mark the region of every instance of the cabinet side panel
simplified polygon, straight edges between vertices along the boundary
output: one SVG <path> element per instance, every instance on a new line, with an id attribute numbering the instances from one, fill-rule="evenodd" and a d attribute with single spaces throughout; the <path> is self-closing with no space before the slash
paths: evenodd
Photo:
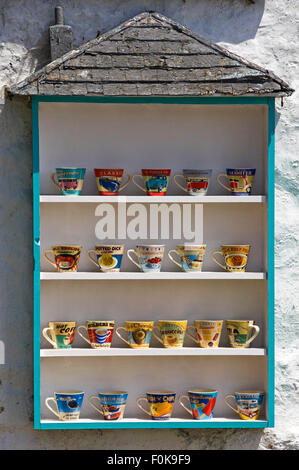
<path id="1" fill-rule="evenodd" d="M 38 108 L 39 104 L 36 98 L 32 96 L 32 134 L 33 168 L 33 255 L 34 259 L 33 288 L 34 322 L 33 340 L 34 342 L 34 425 L 35 429 L 40 429 L 40 343 L 40 211 L 39 198 L 40 194 L 39 171 L 39 117 Z"/>

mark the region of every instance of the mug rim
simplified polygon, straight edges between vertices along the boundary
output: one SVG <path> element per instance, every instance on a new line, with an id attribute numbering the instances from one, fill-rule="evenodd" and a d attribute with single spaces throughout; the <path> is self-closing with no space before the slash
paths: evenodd
<path id="1" fill-rule="evenodd" d="M 124 169 L 122 168 L 94 168 L 94 171 L 98 170 L 102 170 L 107 171 L 107 170 L 118 171 L 124 171 Z"/>
<path id="2" fill-rule="evenodd" d="M 218 322 L 216 323 L 221 322 L 222 324 L 224 320 L 207 320 L 204 319 L 200 320 L 194 320 L 194 324 L 196 322 L 214 322 L 212 323 Z"/>
<path id="3" fill-rule="evenodd" d="M 80 170 L 85 170 L 86 172 L 86 168 L 82 167 L 74 167 L 60 166 L 62 167 L 58 167 L 57 166 L 56 171 L 60 169 L 67 170 L 71 169 Z"/>
<path id="4" fill-rule="evenodd" d="M 249 247 L 252 245 L 246 244 L 248 245 L 236 244 L 224 244 L 220 246 L 223 247 Z"/>
<path id="5" fill-rule="evenodd" d="M 109 323 L 107 322 L 111 323 L 115 323 L 115 320 L 86 320 L 85 324 L 86 323 L 97 323 L 95 322 L 101 323 L 105 323 L 103 322 Z"/>
<path id="6" fill-rule="evenodd" d="M 86 392 L 82 391 L 75 391 L 63 392 L 57 391 L 59 392 L 54 392 L 55 396 L 56 394 L 65 395 L 76 395 L 83 394 Z"/>
<path id="7" fill-rule="evenodd" d="M 188 390 L 188 394 L 190 393 L 201 394 L 205 394 L 218 393 L 218 391 L 214 389 L 194 389 L 192 390 Z"/>
<path id="8" fill-rule="evenodd" d="M 188 320 L 158 320 L 158 322 L 171 323 L 184 322 L 188 323 Z"/>
<path id="9" fill-rule="evenodd" d="M 103 244 L 101 245 L 95 245 L 95 249 L 98 249 L 98 247 L 115 247 L 119 246 L 124 248 L 125 245 L 117 244 L 106 244 L 108 245 Z"/>
<path id="10" fill-rule="evenodd" d="M 242 391 L 236 391 L 232 393 L 237 394 L 263 394 L 264 396 L 265 392 L 266 391 L 256 390 L 242 390 L 244 391 L 240 390 Z"/>
<path id="11" fill-rule="evenodd" d="M 163 247 L 167 246 L 164 244 L 163 246 L 162 244 L 160 245 L 156 244 L 158 245 L 150 244 L 143 244 L 145 245 L 138 244 L 140 245 L 136 245 L 136 249 L 138 247 Z"/>
<path id="12" fill-rule="evenodd" d="M 78 248 L 76 249 L 80 248 L 82 251 L 83 246 L 81 245 L 77 245 L 63 244 L 59 244 L 61 245 L 56 245 L 52 246 L 52 250 L 54 251 L 56 247 L 56 252 L 57 250 L 57 248 Z"/>
<path id="13" fill-rule="evenodd" d="M 224 320 L 227 322 L 255 322 L 255 320 Z"/>
<path id="14" fill-rule="evenodd" d="M 125 325 L 127 323 L 143 323 L 150 324 L 154 324 L 154 321 L 138 321 L 140 320 L 134 321 L 135 320 L 131 321 L 127 320 L 129 321 L 125 321 Z"/>
<path id="15" fill-rule="evenodd" d="M 248 171 L 256 170 L 256 168 L 242 167 L 244 168 L 238 167 L 240 168 L 234 168 L 228 167 L 230 168 L 226 168 L 226 171 L 231 170 L 235 171 L 238 170 L 250 170 Z"/>
<path id="16" fill-rule="evenodd" d="M 171 169 L 167 168 L 142 168 L 141 171 L 171 171 Z"/>
<path id="17" fill-rule="evenodd" d="M 77 321 L 73 321 L 67 320 L 69 321 L 49 321 L 48 324 L 53 323 L 53 324 L 60 323 L 73 323 L 77 324 Z"/>
<path id="18" fill-rule="evenodd" d="M 99 397 L 101 395 L 124 395 L 124 394 L 128 395 L 128 392 L 127 391 L 115 390 L 117 391 L 109 390 L 108 391 L 100 392 L 98 392 Z"/>
<path id="19" fill-rule="evenodd" d="M 162 391 L 154 391 L 146 392 L 147 395 L 176 395 L 176 392 L 170 391 L 166 391 L 160 390 Z"/>

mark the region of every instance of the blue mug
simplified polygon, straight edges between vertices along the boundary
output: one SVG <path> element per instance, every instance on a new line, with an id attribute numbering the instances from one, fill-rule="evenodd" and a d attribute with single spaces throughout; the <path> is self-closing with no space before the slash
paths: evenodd
<path id="1" fill-rule="evenodd" d="M 80 413 L 81 408 L 84 396 L 84 392 L 78 391 L 73 391 L 69 392 L 55 392 L 53 397 L 47 397 L 45 400 L 45 404 L 49 410 L 61 420 L 65 421 L 70 420 L 74 420 L 79 419 Z M 54 410 L 48 403 L 53 400 L 56 406 L 57 410 Z"/>
<path id="2" fill-rule="evenodd" d="M 103 415 L 105 420 L 118 420 L 123 418 L 125 407 L 127 401 L 128 393 L 124 391 L 105 391 L 89 397 L 89 402 L 92 407 L 101 414 Z M 100 402 L 100 409 L 91 401 L 95 399 Z"/>
<path id="3" fill-rule="evenodd" d="M 83 185 L 84 178 L 86 169 L 84 168 L 72 168 L 63 167 L 59 168 L 56 168 L 56 173 L 51 173 L 51 178 L 53 182 L 60 190 L 62 195 L 80 195 Z M 55 175 L 56 175 L 57 181 L 55 179 Z"/>

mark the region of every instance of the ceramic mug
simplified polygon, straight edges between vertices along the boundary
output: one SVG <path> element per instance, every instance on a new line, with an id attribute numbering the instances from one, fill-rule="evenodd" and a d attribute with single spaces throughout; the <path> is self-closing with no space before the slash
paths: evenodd
<path id="1" fill-rule="evenodd" d="M 128 174 L 123 175 L 124 169 L 94 169 L 94 173 L 95 173 L 98 191 L 100 195 L 110 195 L 108 196 L 118 195 L 118 193 L 127 187 L 131 180 L 132 176 Z M 125 176 L 128 178 L 126 182 L 122 186 L 121 183 L 123 176 Z"/>
<path id="2" fill-rule="evenodd" d="M 96 245 L 94 250 L 92 249 L 88 250 L 88 256 L 91 261 L 99 268 L 101 272 L 119 272 L 122 260 L 124 249 L 124 245 Z M 96 256 L 96 261 L 91 255 L 93 252 Z"/>
<path id="3" fill-rule="evenodd" d="M 116 333 L 119 338 L 126 343 L 132 348 L 148 348 L 150 343 L 151 336 L 153 329 L 154 325 L 154 321 L 125 321 L 125 327 L 119 327 L 116 329 Z M 128 340 L 123 337 L 119 332 L 121 330 L 127 331 L 128 336 Z"/>
<path id="4" fill-rule="evenodd" d="M 144 412 L 150 416 L 154 420 L 165 420 L 170 419 L 176 394 L 175 392 L 167 391 L 153 391 L 146 393 L 146 397 L 139 397 L 137 400 L 137 406 Z M 145 400 L 149 406 L 149 411 L 142 407 L 139 403 Z"/>
<path id="5" fill-rule="evenodd" d="M 162 196 L 166 195 L 168 185 L 171 171 L 170 169 L 141 169 L 142 174 L 135 174 L 133 177 L 133 183 L 144 192 L 145 192 L 150 196 Z M 138 177 L 142 177 L 144 182 L 145 188 L 134 180 Z"/>
<path id="6" fill-rule="evenodd" d="M 132 262 L 142 271 L 146 273 L 155 272 L 160 272 L 164 253 L 165 245 L 136 245 L 136 249 L 130 249 L 127 251 L 127 255 L 131 262 Z M 138 259 L 138 263 L 131 257 L 130 253 L 134 253 Z"/>
<path id="7" fill-rule="evenodd" d="M 59 168 L 56 168 L 56 173 L 52 173 L 51 178 L 53 182 L 60 190 L 62 195 L 80 195 L 83 185 L 84 178 L 86 170 L 85 168 L 67 167 L 63 167 Z M 56 181 L 55 177 L 56 175 L 57 181 Z"/>
<path id="8" fill-rule="evenodd" d="M 92 407 L 101 414 L 102 414 L 105 420 L 113 421 L 122 419 L 124 414 L 128 393 L 124 391 L 105 391 L 89 397 L 89 402 Z M 91 401 L 97 399 L 100 403 L 100 409 Z"/>
<path id="9" fill-rule="evenodd" d="M 195 196 L 199 195 L 202 196 L 207 194 L 209 183 L 211 177 L 212 171 L 211 169 L 207 170 L 183 169 L 183 174 L 174 175 L 174 181 L 183 191 L 187 192 L 190 196 Z M 185 182 L 185 186 L 183 186 L 176 180 L 179 178 L 184 178 Z"/>
<path id="10" fill-rule="evenodd" d="M 206 245 L 188 245 L 177 245 L 176 249 L 169 250 L 168 255 L 171 261 L 180 267 L 183 271 L 188 272 L 197 272 L 202 271 L 203 259 L 206 249 Z M 174 259 L 170 254 L 173 253 L 179 256 L 179 262 Z"/>
<path id="11" fill-rule="evenodd" d="M 76 322 L 61 321 L 59 322 L 48 322 L 48 326 L 41 331 L 45 339 L 56 349 L 68 349 L 72 347 L 72 345 L 75 333 L 76 326 Z M 49 338 L 48 333 L 51 333 Z"/>
<path id="12" fill-rule="evenodd" d="M 252 169 L 238 168 L 235 169 L 227 168 L 226 173 L 222 173 L 218 174 L 217 179 L 219 184 L 226 189 L 232 193 L 232 195 L 242 196 L 245 195 L 250 195 L 252 191 L 252 188 L 256 171 L 256 169 Z M 225 176 L 228 181 L 229 187 L 221 182 L 221 177 Z"/>
<path id="13" fill-rule="evenodd" d="M 45 400 L 45 404 L 49 410 L 61 420 L 66 421 L 79 419 L 80 413 L 81 408 L 84 396 L 84 392 L 80 391 L 72 391 L 70 392 L 55 392 L 53 397 L 47 397 Z M 53 400 L 56 406 L 56 411 L 48 403 Z"/>
<path id="14" fill-rule="evenodd" d="M 107 321 L 103 320 L 101 321 L 86 321 L 86 325 L 80 325 L 78 328 L 78 333 L 91 347 L 95 349 L 102 348 L 110 348 L 114 329 L 115 322 L 111 320 Z M 88 334 L 88 339 L 83 333 L 79 330 L 85 330 Z"/>
<path id="15" fill-rule="evenodd" d="M 179 398 L 179 403 L 189 414 L 193 416 L 193 419 L 200 420 L 207 420 L 213 418 L 213 416 L 217 395 L 217 391 L 208 389 L 196 389 L 188 391 L 188 395 L 181 395 Z M 190 408 L 183 403 L 184 398 L 188 400 L 190 405 Z"/>
<path id="16" fill-rule="evenodd" d="M 228 406 L 244 420 L 255 420 L 259 417 L 261 409 L 264 396 L 264 391 L 257 391 L 238 391 L 234 392 L 234 395 L 229 394 L 225 396 L 225 401 Z M 228 400 L 230 398 L 234 398 L 237 408 L 233 407 Z"/>
<path id="17" fill-rule="evenodd" d="M 250 245 L 221 245 L 221 251 L 214 251 L 212 254 L 213 261 L 226 271 L 233 272 L 245 272 L 248 260 L 248 257 L 250 249 Z M 216 254 L 221 254 L 224 258 L 225 264 L 220 263 L 215 257 Z"/>
<path id="18" fill-rule="evenodd" d="M 164 347 L 169 348 L 179 348 L 183 347 L 184 339 L 187 327 L 187 320 L 180 321 L 174 320 L 159 320 L 158 323 L 159 326 L 154 326 L 153 333 L 155 337 Z M 158 336 L 155 332 L 155 330 L 159 330 L 160 336 Z"/>
<path id="19" fill-rule="evenodd" d="M 76 272 L 78 267 L 79 260 L 82 248 L 82 246 L 74 245 L 60 245 L 58 246 L 53 246 L 51 250 L 44 250 L 43 255 L 46 260 L 53 266 L 57 269 L 58 272 Z M 52 253 L 54 256 L 55 262 L 48 258 L 47 253 Z"/>
<path id="20" fill-rule="evenodd" d="M 211 321 L 213 320 L 195 320 L 193 325 L 188 326 L 188 330 L 194 329 L 196 333 L 197 338 L 187 332 L 186 333 L 188 337 L 189 337 L 202 348 L 215 348 L 219 346 L 219 344 L 221 333 L 223 321 L 221 320 Z"/>
<path id="21" fill-rule="evenodd" d="M 253 320 L 226 320 L 226 324 L 230 345 L 231 347 L 236 348 L 245 348 L 249 347 L 252 341 L 256 338 L 260 331 L 260 328 L 256 325 L 255 325 Z"/>

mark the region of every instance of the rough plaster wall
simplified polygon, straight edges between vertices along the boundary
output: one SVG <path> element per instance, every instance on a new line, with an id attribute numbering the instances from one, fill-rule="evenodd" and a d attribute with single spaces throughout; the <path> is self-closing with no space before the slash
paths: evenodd
<path id="1" fill-rule="evenodd" d="M 26 99 L 15 97 L 12 101 L 3 99 L 0 108 L 0 173 L 1 179 L 0 220 L 1 233 L 0 256 L 0 339 L 6 343 L 6 364 L 0 366 L 0 449 L 42 449 L 128 449 L 132 448 L 147 449 L 299 449 L 299 430 L 298 291 L 298 261 L 299 257 L 298 224 L 298 144 L 296 132 L 299 128 L 298 115 L 298 91 L 291 97 L 286 99 L 282 109 L 277 101 L 276 178 L 276 428 L 268 430 L 190 430 L 54 431 L 34 431 L 32 403 L 32 246 L 31 112 Z M 0 87 L 20 80 L 49 61 L 48 28 L 53 22 L 53 9 L 56 4 L 64 5 L 66 22 L 73 27 L 76 46 L 94 37 L 99 31 L 104 32 L 144 10 L 157 10 L 234 52 L 271 70 L 298 90 L 298 55 L 299 45 L 298 20 L 299 0 L 257 0 L 254 5 L 245 0 L 126 0 L 2 0 L 0 6 Z"/>

